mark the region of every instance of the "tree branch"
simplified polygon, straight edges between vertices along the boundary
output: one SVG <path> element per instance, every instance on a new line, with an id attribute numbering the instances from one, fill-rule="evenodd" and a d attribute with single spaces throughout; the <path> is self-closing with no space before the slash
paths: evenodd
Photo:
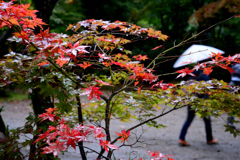
<path id="1" fill-rule="evenodd" d="M 128 132 L 130 129 L 130 131 L 134 129 L 147 123 L 154 120 L 167 114 L 175 110 L 185 107 L 187 105 L 182 106 L 178 108 L 176 106 L 179 104 L 176 104 L 174 108 L 168 111 L 157 116 L 150 119 L 144 121 L 132 127 L 125 131 Z M 110 143 L 113 144 L 118 140 L 116 139 L 119 139 L 120 138 L 120 136 L 118 137 L 114 140 Z"/>
<path id="2" fill-rule="evenodd" d="M 149 68 L 160 56 L 169 51 L 175 48 L 179 47 L 183 45 L 190 40 L 200 35 L 208 30 L 209 30 L 214 27 L 231 19 L 235 17 L 236 16 L 233 16 L 229 18 L 215 24 L 200 32 L 195 35 L 194 35 L 191 37 L 183 41 L 176 45 L 175 45 L 172 47 L 162 52 L 157 56 L 153 59 L 153 61 L 145 68 Z"/>

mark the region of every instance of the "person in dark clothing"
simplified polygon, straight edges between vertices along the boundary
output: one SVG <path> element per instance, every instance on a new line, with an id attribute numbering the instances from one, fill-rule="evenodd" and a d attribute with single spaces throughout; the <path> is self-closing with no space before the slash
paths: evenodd
<path id="1" fill-rule="evenodd" d="M 181 130 L 179 138 L 179 145 L 182 146 L 189 146 L 190 144 L 185 141 L 185 137 L 187 133 L 187 131 L 193 120 L 195 116 L 195 111 L 191 109 L 191 106 L 188 106 L 187 110 L 188 112 L 187 118 Z M 212 132 L 210 116 L 207 118 L 205 117 L 203 118 L 205 125 L 206 134 L 207 144 L 215 144 L 219 141 L 217 139 L 213 139 Z M 202 70 L 200 70 L 192 72 L 196 77 L 191 76 L 187 79 L 189 80 L 194 79 L 198 81 L 207 81 L 209 80 L 209 76 L 205 74 L 204 74 Z M 206 95 L 200 95 L 197 97 L 202 98 L 208 98 L 208 96 Z"/>

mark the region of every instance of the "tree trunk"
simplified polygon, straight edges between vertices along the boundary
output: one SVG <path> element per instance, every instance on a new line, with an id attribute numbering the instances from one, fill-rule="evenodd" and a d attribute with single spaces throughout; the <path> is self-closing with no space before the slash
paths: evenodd
<path id="1" fill-rule="evenodd" d="M 39 11 L 36 13 L 37 17 L 42 19 L 42 21 L 46 23 L 47 24 L 49 24 L 44 26 L 43 25 L 44 29 L 45 29 L 49 27 L 50 17 L 52 14 L 52 12 L 55 6 L 58 1 L 59 0 L 33 0 L 34 6 L 35 4 L 35 9 Z M 40 28 L 39 28 L 35 30 L 35 33 L 38 33 L 40 30 Z"/>
<path id="2" fill-rule="evenodd" d="M 83 125 L 82 108 L 80 98 L 77 94 L 76 99 L 77 99 L 78 111 L 79 124 L 82 124 Z M 85 152 L 83 145 L 83 142 L 78 142 L 80 152 L 82 159 L 83 160 L 87 160 Z"/>
<path id="3" fill-rule="evenodd" d="M 48 108 L 53 108 L 54 106 L 54 105 L 51 101 L 50 97 L 45 97 L 41 94 L 40 93 L 40 89 L 38 88 L 34 89 L 33 90 L 31 96 L 32 103 L 33 107 L 33 109 L 35 116 L 39 116 L 37 115 L 42 114 L 47 111 L 44 110 Z M 41 154 L 37 152 L 39 151 L 37 144 L 33 144 L 30 146 L 30 150 L 29 159 L 30 160 L 36 159 L 36 157 L 38 157 L 37 159 L 40 160 L 42 159 L 37 155 Z M 41 122 L 37 122 L 37 130 L 43 127 L 44 126 L 46 126 L 45 121 Z M 48 154 L 46 159 L 45 158 L 41 158 L 43 159 L 48 160 L 54 159 L 52 154 Z M 38 137 L 36 136 L 33 137 L 34 141 L 37 140 Z"/>
<path id="4" fill-rule="evenodd" d="M 45 109 L 54 107 L 54 105 L 51 101 L 50 97 L 44 97 L 44 95 L 40 94 L 40 88 L 35 88 L 37 89 L 33 89 L 33 91 L 31 95 L 32 103 L 35 116 L 37 116 L 45 112 Z M 49 24 L 50 17 L 52 14 L 53 9 L 58 1 L 59 0 L 33 0 L 34 6 L 35 4 L 35 9 L 39 11 L 36 13 L 37 17 L 43 19 L 41 20 L 47 24 Z M 36 155 L 37 148 L 36 144 L 32 144 L 30 147 L 30 152 L 29 159 L 32 160 Z M 43 121 L 42 123 L 37 123 L 37 130 L 41 128 L 39 127 L 46 125 Z M 47 159 L 48 160 L 53 159 L 53 155 L 48 153 L 47 158 L 42 158 L 43 159 Z M 36 28 L 34 32 L 37 33 L 41 32 L 40 31 L 40 28 Z M 48 28 L 48 25 L 46 25 L 45 24 L 44 29 Z M 34 140 L 35 139 L 38 137 L 34 136 Z M 40 157 L 37 158 L 40 159 L 42 159 Z"/>

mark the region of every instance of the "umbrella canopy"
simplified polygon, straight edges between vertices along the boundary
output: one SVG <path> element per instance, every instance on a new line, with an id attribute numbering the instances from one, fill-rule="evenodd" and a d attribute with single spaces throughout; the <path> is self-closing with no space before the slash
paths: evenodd
<path id="1" fill-rule="evenodd" d="M 218 49 L 213 47 L 202 45 L 198 45 L 194 44 L 185 51 L 184 52 L 177 60 L 173 66 L 175 68 L 181 67 L 189 64 L 198 62 L 212 57 L 213 54 L 211 52 L 217 53 L 221 53 L 224 54 L 224 51 Z"/>

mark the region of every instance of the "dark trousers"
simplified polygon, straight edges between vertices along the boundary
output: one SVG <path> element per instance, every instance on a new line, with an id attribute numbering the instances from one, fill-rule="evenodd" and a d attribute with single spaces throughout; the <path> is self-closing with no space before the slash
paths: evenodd
<path id="1" fill-rule="evenodd" d="M 188 107 L 188 113 L 187 118 L 183 126 L 180 134 L 179 139 L 184 140 L 185 140 L 185 137 L 187 133 L 187 131 L 193 120 L 195 116 L 195 111 L 190 109 L 192 108 L 189 105 Z M 212 134 L 211 123 L 210 117 L 208 118 L 203 117 L 205 118 L 203 118 L 205 125 L 206 137 L 207 141 L 209 141 L 213 140 Z"/>
<path id="2" fill-rule="evenodd" d="M 233 124 L 234 118 L 235 117 L 232 116 L 228 117 L 228 124 Z"/>

